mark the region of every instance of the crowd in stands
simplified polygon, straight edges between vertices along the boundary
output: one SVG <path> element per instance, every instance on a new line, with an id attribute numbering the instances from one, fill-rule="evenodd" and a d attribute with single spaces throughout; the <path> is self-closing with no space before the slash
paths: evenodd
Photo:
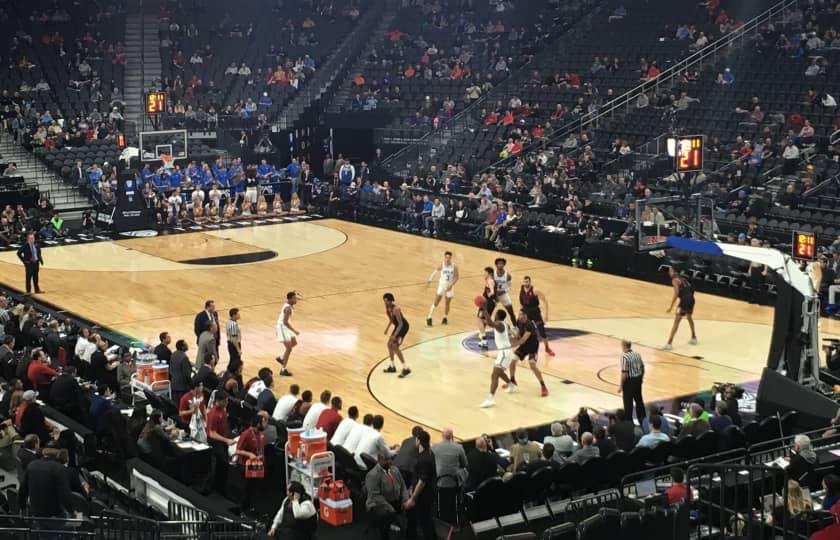
<path id="1" fill-rule="evenodd" d="M 125 103 L 121 90 L 126 56 L 125 47 L 121 41 L 124 30 L 124 6 L 119 2 L 99 4 L 78 4 L 71 6 L 49 6 L 40 11 L 37 4 L 18 4 L 10 7 L 14 12 L 14 24 L 7 18 L 3 23 L 7 30 L 4 34 L 5 45 L 3 59 L 8 68 L 0 81 L 0 120 L 4 130 L 27 149 L 74 147 L 83 146 L 93 140 L 112 140 L 124 126 L 123 109 Z"/>
<path id="2" fill-rule="evenodd" d="M 221 118 L 241 120 L 252 126 L 262 126 L 270 123 L 288 100 L 312 78 L 318 66 L 326 61 L 346 34 L 350 32 L 361 13 L 362 4 L 355 0 L 336 2 L 321 0 L 313 2 L 291 2 L 287 5 L 279 5 L 265 16 L 250 9 L 231 11 L 227 4 L 212 0 L 192 3 L 164 2 L 159 15 L 160 52 L 163 68 L 163 79 L 156 84 L 169 95 L 169 107 L 165 121 L 167 126 L 215 127 Z"/>
<path id="3" fill-rule="evenodd" d="M 349 111 L 388 109 L 395 113 L 399 122 L 414 128 L 438 127 L 466 106 L 479 99 L 513 71 L 528 63 L 535 52 L 541 49 L 572 23 L 574 18 L 592 8 L 592 2 L 576 2 L 565 5 L 561 2 L 548 2 L 535 5 L 514 1 L 466 4 L 452 0 L 432 3 L 419 2 L 404 6 L 396 15 L 395 22 L 378 42 L 373 43 L 366 57 L 357 65 L 347 86 L 353 97 L 342 106 Z"/>

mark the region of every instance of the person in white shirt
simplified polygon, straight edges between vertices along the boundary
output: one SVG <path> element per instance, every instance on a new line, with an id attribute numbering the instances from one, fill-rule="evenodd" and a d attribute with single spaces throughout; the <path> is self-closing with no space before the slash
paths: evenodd
<path id="1" fill-rule="evenodd" d="M 90 364 L 91 360 L 91 355 L 97 350 L 96 345 L 96 341 L 91 334 L 90 329 L 85 327 L 81 331 L 76 343 L 74 352 L 80 359 Z"/>
<path id="2" fill-rule="evenodd" d="M 330 441 L 333 446 L 342 446 L 347 439 L 352 430 L 358 425 L 357 421 L 358 417 L 358 408 L 355 406 L 350 406 L 347 412 L 347 417 L 341 420 L 335 431 L 331 440 Z"/>
<path id="3" fill-rule="evenodd" d="M 357 462 L 361 467 L 366 468 L 366 465 L 361 457 L 363 453 L 372 457 L 384 454 L 392 456 L 396 453 L 395 449 L 389 448 L 385 442 L 384 437 L 380 432 L 384 424 L 384 417 L 380 415 L 373 416 L 371 427 L 373 429 L 368 429 L 362 436 L 354 453 Z"/>
<path id="4" fill-rule="evenodd" d="M 359 445 L 360 442 L 365 434 L 372 429 L 373 415 L 367 413 L 363 418 L 361 425 L 357 423 L 349 433 L 342 446 L 351 454 L 354 454 Z"/>
<path id="5" fill-rule="evenodd" d="M 280 532 L 279 538 L 297 538 L 297 536 L 292 536 L 300 526 L 295 524 L 296 522 L 317 519 L 316 514 L 317 512 L 311 499 L 305 492 L 303 485 L 298 482 L 291 482 L 288 488 L 288 492 L 273 520 L 268 535 L 274 537 L 277 532 Z M 283 513 L 291 511 L 294 520 L 290 520 Z"/>
<path id="6" fill-rule="evenodd" d="M 315 429 L 318 420 L 322 412 L 328 408 L 332 396 L 330 390 L 324 390 L 320 395 L 320 402 L 312 405 L 303 420 L 302 427 L 305 431 L 311 431 Z"/>
<path id="7" fill-rule="evenodd" d="M 300 387 L 296 384 L 292 384 L 289 389 L 289 393 L 279 398 L 272 413 L 272 419 L 279 421 L 286 421 L 292 409 L 299 399 Z"/>

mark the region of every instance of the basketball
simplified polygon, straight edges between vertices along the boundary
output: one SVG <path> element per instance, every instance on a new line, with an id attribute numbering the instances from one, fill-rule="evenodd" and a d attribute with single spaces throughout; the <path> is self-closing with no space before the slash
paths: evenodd
<path id="1" fill-rule="evenodd" d="M 483 296 L 479 295 L 480 296 L 475 297 L 474 302 L 477 307 L 481 307 L 485 304 L 486 300 Z"/>

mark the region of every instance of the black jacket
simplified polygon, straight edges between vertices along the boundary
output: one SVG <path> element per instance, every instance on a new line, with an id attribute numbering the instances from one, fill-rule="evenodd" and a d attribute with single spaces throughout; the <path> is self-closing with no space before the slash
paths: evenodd
<path id="1" fill-rule="evenodd" d="M 210 321 L 209 317 L 206 311 L 202 311 L 197 313 L 194 320 L 194 332 L 197 339 L 205 329 L 208 322 L 216 322 L 218 328 L 219 319 L 218 318 L 218 313 L 213 313 L 213 319 L 214 320 Z M 217 344 L 219 343 L 220 329 L 216 334 Z"/>
<path id="2" fill-rule="evenodd" d="M 30 515 L 38 517 L 63 517 L 65 512 L 72 513 L 73 509 L 69 477 L 64 466 L 54 460 L 42 458 L 31 462 L 26 469 L 20 482 L 19 503 L 21 508 L 29 508 Z"/>
<path id="3" fill-rule="evenodd" d="M 467 466 L 468 474 L 465 490 L 468 491 L 474 490 L 482 482 L 489 478 L 498 477 L 497 463 L 492 452 L 482 452 L 474 448 L 467 456 L 468 468 Z"/>
<path id="4" fill-rule="evenodd" d="M 30 248 L 28 243 L 25 243 L 19 247 L 17 253 L 18 259 L 25 264 L 32 262 L 32 251 Z M 44 264 L 44 260 L 42 254 L 39 244 L 36 241 L 34 245 L 36 251 L 39 263 L 42 265 Z"/>

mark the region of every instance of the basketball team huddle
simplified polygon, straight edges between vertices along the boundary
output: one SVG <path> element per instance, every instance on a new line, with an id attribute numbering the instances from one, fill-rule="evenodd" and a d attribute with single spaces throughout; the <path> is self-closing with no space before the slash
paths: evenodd
<path id="1" fill-rule="evenodd" d="M 543 316 L 548 317 L 548 303 L 544 294 L 533 286 L 530 277 L 524 277 L 519 293 L 520 309 L 516 314 L 510 295 L 513 281 L 504 258 L 496 258 L 494 267 L 485 267 L 484 272 L 484 291 L 476 298 L 479 348 L 483 351 L 489 350 L 486 335 L 488 327 L 493 331 L 494 342 L 497 353 L 491 377 L 490 395 L 480 406 L 484 408 L 495 406 L 495 395 L 500 379 L 504 382 L 503 387 L 508 394 L 518 391 L 515 373 L 518 362 L 527 360 L 530 368 L 540 384 L 540 395 L 544 397 L 549 393 L 537 363 L 540 343 L 543 342 L 546 354 L 554 356 L 549 344 Z M 398 373 L 394 360 L 398 357 L 402 366 L 398 377 L 403 378 L 411 373 L 400 347 L 410 326 L 396 303 L 393 294 L 386 292 L 383 296 L 388 323 L 385 334 L 391 331 L 387 344 L 390 362 L 383 372 Z M 448 324 L 448 318 L 456 284 L 459 279 L 459 271 L 452 259 L 452 252 L 447 251 L 441 264 L 429 276 L 427 283 L 431 284 L 435 276 L 439 275 L 437 290 L 426 320 L 427 326 L 432 326 L 434 310 L 444 301 L 443 325 Z"/>

